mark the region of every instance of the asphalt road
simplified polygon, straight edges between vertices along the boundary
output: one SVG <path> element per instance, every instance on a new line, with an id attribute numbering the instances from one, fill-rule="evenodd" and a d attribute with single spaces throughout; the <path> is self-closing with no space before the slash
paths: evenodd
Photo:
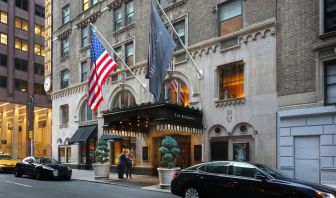
<path id="1" fill-rule="evenodd" d="M 75 180 L 67 181 L 40 181 L 29 178 L 16 178 L 11 174 L 6 174 L 0 173 L 0 198 L 87 198 L 92 198 L 96 197 L 101 198 L 148 198 L 152 197 L 155 198 L 178 198 L 172 194 L 145 190 L 114 185 L 102 184 Z"/>

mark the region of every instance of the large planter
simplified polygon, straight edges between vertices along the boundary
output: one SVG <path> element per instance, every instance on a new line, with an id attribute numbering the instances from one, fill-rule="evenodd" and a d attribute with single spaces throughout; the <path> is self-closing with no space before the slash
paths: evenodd
<path id="1" fill-rule="evenodd" d="M 110 167 L 110 165 L 108 164 L 92 164 L 94 172 L 95 178 L 96 179 L 109 179 Z"/>
<path id="2" fill-rule="evenodd" d="M 160 168 L 162 167 L 158 168 L 157 168 L 159 176 L 160 186 L 162 188 L 167 188 L 171 186 L 171 182 L 173 178 L 174 173 L 179 170 L 181 169 L 179 168 L 174 168 L 170 169 L 166 168 Z"/>

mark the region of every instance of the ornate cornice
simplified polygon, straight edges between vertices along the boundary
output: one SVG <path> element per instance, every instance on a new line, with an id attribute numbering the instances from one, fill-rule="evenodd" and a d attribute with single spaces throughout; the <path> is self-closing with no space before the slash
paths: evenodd
<path id="1" fill-rule="evenodd" d="M 71 35 L 72 29 L 70 28 L 61 33 L 56 37 L 59 39 L 61 39 L 69 37 L 70 33 Z"/>
<path id="2" fill-rule="evenodd" d="M 189 47 L 190 52 L 193 57 L 196 57 L 196 55 L 201 56 L 205 54 L 209 54 L 211 52 L 215 53 L 221 50 L 220 48 L 220 44 L 221 42 L 235 38 L 238 38 L 238 46 L 242 43 L 246 44 L 250 42 L 255 41 L 259 39 L 263 39 L 271 35 L 275 35 L 275 19 L 271 19 L 250 26 L 233 33 L 223 36 L 205 41 Z"/>
<path id="3" fill-rule="evenodd" d="M 111 9 L 115 9 L 121 6 L 124 0 L 114 0 L 114 1 L 108 4 L 107 6 L 111 11 Z"/>
<path id="4" fill-rule="evenodd" d="M 75 25 L 79 28 L 81 28 L 87 26 L 88 26 L 89 23 L 94 23 L 101 14 L 101 11 L 100 10 L 96 11 L 96 12 L 92 14 L 88 17 L 82 20 Z"/>
<path id="5" fill-rule="evenodd" d="M 81 83 L 83 84 L 74 85 L 76 86 L 71 87 L 61 90 L 51 93 L 51 97 L 52 99 L 56 99 L 64 97 L 66 97 L 73 94 L 82 92 L 87 90 L 87 84 L 85 83 Z"/>
<path id="6" fill-rule="evenodd" d="M 187 0 L 178 0 L 178 1 L 172 4 L 165 8 L 164 9 L 165 12 L 168 12 L 178 7 L 187 3 Z M 160 14 L 160 11 L 159 12 Z"/>
<path id="7" fill-rule="evenodd" d="M 238 98 L 223 100 L 219 100 L 215 101 L 216 105 L 216 108 L 226 107 L 227 106 L 238 105 L 245 104 L 245 99 L 246 101 L 245 97 L 241 97 L 243 98 Z"/>
<path id="8" fill-rule="evenodd" d="M 129 25 L 124 27 L 121 29 L 112 33 L 112 36 L 115 37 L 119 35 L 132 29 L 134 29 L 135 25 L 135 23 L 133 23 Z"/>

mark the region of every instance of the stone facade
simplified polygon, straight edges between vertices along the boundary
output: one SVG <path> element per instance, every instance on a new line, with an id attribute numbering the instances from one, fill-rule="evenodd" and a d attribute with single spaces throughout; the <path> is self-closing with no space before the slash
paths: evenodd
<path id="1" fill-rule="evenodd" d="M 336 110 L 332 105 L 328 105 L 327 101 L 326 86 L 326 62 L 336 59 L 335 49 L 336 45 L 335 32 L 325 32 L 325 1 L 319 0 L 313 0 L 311 1 L 277 1 L 277 86 L 279 111 L 278 116 L 278 139 L 277 154 L 278 158 L 277 165 L 281 170 L 285 171 L 294 178 L 298 179 L 302 179 L 329 184 L 335 184 L 336 175 L 334 162 L 335 152 L 334 132 L 335 126 L 333 122 Z M 313 172 L 313 174 L 307 174 L 307 172 Z"/>
<path id="2" fill-rule="evenodd" d="M 175 52 L 173 65 L 167 75 L 167 79 L 176 78 L 182 80 L 187 86 L 189 90 L 189 106 L 202 109 L 204 126 L 203 135 L 191 135 L 191 163 L 194 163 L 193 156 L 193 145 L 202 144 L 203 161 L 211 160 L 211 142 L 228 142 L 227 153 L 228 159 L 233 160 L 233 143 L 249 143 L 249 157 L 251 161 L 257 161 L 275 166 L 276 162 L 275 150 L 276 136 L 276 112 L 277 108 L 276 75 L 275 0 L 259 1 L 261 0 L 242 1 L 242 28 L 238 31 L 231 34 L 219 37 L 217 20 L 218 14 L 218 5 L 228 1 L 223 0 L 219 1 L 212 0 L 207 2 L 192 0 L 180 0 L 166 8 L 167 14 L 173 22 L 185 19 L 185 43 L 199 68 L 203 71 L 204 75 L 202 79 L 198 79 L 198 74 L 190 61 L 185 61 L 183 50 Z M 125 1 L 100 1 L 86 11 L 82 12 L 82 1 L 75 1 L 63 0 L 54 2 L 53 19 L 53 74 L 52 78 L 53 86 L 52 98 L 54 119 L 53 124 L 53 157 L 58 158 L 59 154 L 58 148 L 65 143 L 67 138 L 71 138 L 81 124 L 80 112 L 87 97 L 87 90 L 86 83 L 81 83 L 80 72 L 80 62 L 89 59 L 89 49 L 80 47 L 81 27 L 90 22 L 94 23 L 98 29 L 113 47 L 122 46 L 130 41 L 134 42 L 135 64 L 131 69 L 142 83 L 148 85 L 148 81 L 145 77 L 147 62 L 150 1 L 146 0 L 134 1 L 134 23 L 117 31 L 113 31 L 113 7 L 119 4 L 125 7 Z M 153 101 L 153 97 L 148 90 L 144 91 L 132 75 L 122 78 L 126 70 L 122 68 L 107 80 L 103 88 L 104 100 L 97 115 L 98 137 L 102 135 L 104 122 L 101 111 L 110 109 L 116 95 L 123 90 L 128 90 L 134 96 L 136 105 Z M 244 66 L 244 97 L 220 100 L 218 95 L 219 85 L 219 66 L 238 61 L 242 61 Z M 153 130 L 147 138 L 137 138 L 136 144 L 137 166 L 155 167 L 154 163 L 140 161 L 142 157 L 141 146 L 149 146 L 150 152 L 155 153 L 151 147 L 156 136 L 164 135 Z M 69 37 L 70 49 L 69 58 L 62 59 L 60 55 L 60 38 Z M 60 90 L 60 71 L 66 68 L 70 69 L 69 87 Z M 60 124 L 60 107 L 65 104 L 69 104 L 69 121 L 67 125 Z M 69 23 L 62 25 L 61 18 L 62 7 L 70 3 L 71 19 Z M 71 163 L 79 164 L 79 147 L 74 143 L 71 147 Z M 224 47 L 227 41 L 233 41 L 237 43 L 229 48 Z M 219 127 L 220 133 L 214 131 Z M 119 80 L 115 78 L 119 74 Z"/>

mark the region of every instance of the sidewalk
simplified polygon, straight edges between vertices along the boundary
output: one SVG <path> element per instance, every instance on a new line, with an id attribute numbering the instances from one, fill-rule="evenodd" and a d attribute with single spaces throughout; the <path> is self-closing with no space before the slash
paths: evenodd
<path id="1" fill-rule="evenodd" d="M 92 182 L 109 184 L 112 185 L 117 185 L 134 188 L 140 188 L 140 189 L 156 191 L 170 193 L 170 189 L 161 189 L 159 185 L 159 178 L 154 176 L 140 175 L 132 175 L 132 179 L 128 178 L 122 179 L 123 180 L 118 179 L 118 177 L 117 173 L 110 173 L 110 177 L 109 180 L 95 180 L 94 177 L 94 172 L 91 170 L 86 170 L 72 169 L 72 179 L 77 180 Z"/>

